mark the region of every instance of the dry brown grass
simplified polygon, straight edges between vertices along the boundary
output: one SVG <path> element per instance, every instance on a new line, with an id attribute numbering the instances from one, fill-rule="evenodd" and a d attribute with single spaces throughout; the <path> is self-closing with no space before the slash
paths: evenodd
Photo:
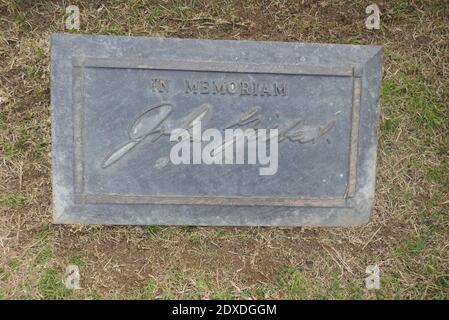
<path id="1" fill-rule="evenodd" d="M 381 30 L 369 31 L 364 28 L 365 8 L 371 1 L 245 1 L 70 1 L 81 8 L 81 33 L 121 34 L 154 36 L 373 44 L 385 44 L 385 73 L 382 95 L 382 109 L 375 209 L 370 224 L 353 228 L 267 228 L 58 226 L 51 223 L 51 185 L 49 93 L 49 33 L 63 31 L 64 7 L 70 3 L 59 1 L 34 1 L 0 0 L 0 298 L 271 298 L 434 298 L 447 299 L 449 295 L 449 56 L 449 5 L 446 0 L 408 1 L 376 1 L 382 11 Z M 80 265 L 83 289 L 75 292 L 64 289 L 59 278 L 68 262 Z M 364 288 L 365 269 L 371 263 L 381 267 L 381 291 L 369 291 Z"/>

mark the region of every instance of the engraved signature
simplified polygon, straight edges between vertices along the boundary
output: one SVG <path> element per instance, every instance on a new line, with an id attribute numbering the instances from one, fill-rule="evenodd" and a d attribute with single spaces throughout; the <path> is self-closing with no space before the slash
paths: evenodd
<path id="1" fill-rule="evenodd" d="M 206 122 L 211 118 L 213 106 L 207 103 L 201 105 L 182 118 L 174 119 L 170 117 L 173 109 L 173 105 L 169 103 L 163 103 L 151 107 L 136 118 L 128 130 L 129 141 L 119 146 L 106 156 L 102 164 L 102 168 L 108 167 L 119 160 L 133 149 L 140 143 L 151 136 L 151 143 L 155 142 L 163 136 L 169 136 L 179 130 L 185 130 L 191 135 L 184 137 L 181 134 L 181 139 L 192 137 L 192 131 L 194 123 L 198 121 Z M 266 139 L 278 138 L 280 142 L 286 139 L 303 144 L 311 142 L 313 143 L 328 132 L 334 127 L 337 120 L 334 118 L 323 125 L 313 126 L 305 125 L 303 119 L 296 118 L 279 127 L 274 128 L 279 130 L 277 136 L 271 136 Z M 235 121 L 226 126 L 225 129 L 228 129 L 250 125 L 256 132 L 262 119 L 261 110 L 260 106 L 254 106 L 244 113 Z M 230 145 L 228 141 L 224 141 L 222 146 L 214 150 L 214 154 L 220 153 Z"/>

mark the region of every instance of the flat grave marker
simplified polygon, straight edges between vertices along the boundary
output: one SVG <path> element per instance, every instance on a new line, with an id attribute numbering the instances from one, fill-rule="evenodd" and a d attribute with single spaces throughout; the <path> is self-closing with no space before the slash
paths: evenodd
<path id="1" fill-rule="evenodd" d="M 51 88 L 54 221 L 58 223 L 195 225 L 259 225 L 282 226 L 310 225 L 333 226 L 357 225 L 368 221 L 374 197 L 379 106 L 379 91 L 382 75 L 383 50 L 381 46 L 180 39 L 52 34 L 51 39 Z M 239 129 L 247 135 L 240 139 L 225 134 Z M 238 150 L 239 141 L 245 152 L 242 156 Z"/>

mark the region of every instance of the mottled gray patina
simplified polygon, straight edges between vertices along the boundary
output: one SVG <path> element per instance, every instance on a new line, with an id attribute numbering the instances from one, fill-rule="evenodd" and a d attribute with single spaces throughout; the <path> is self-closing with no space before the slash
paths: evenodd
<path id="1" fill-rule="evenodd" d="M 261 225 L 284 226 L 307 225 L 357 225 L 368 221 L 373 202 L 375 181 L 377 138 L 376 133 L 379 114 L 379 89 L 382 76 L 383 47 L 369 46 L 243 41 L 223 41 L 53 34 L 51 38 L 51 89 L 54 222 L 61 223 L 198 225 Z M 269 176 L 259 176 L 259 165 L 175 165 L 169 161 L 170 148 L 175 144 L 169 140 L 168 130 L 176 125 L 176 121 L 201 108 L 207 108 L 209 114 L 202 127 L 223 129 L 254 113 L 252 122 L 240 121 L 240 127 L 285 128 L 298 120 L 301 133 L 293 139 L 285 138 L 279 142 L 279 162 L 277 174 Z M 162 127 L 167 131 L 154 133 L 150 130 Z"/>

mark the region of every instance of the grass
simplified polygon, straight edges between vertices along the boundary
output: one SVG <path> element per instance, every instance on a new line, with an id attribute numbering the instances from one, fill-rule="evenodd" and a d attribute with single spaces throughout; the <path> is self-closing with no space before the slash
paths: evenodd
<path id="1" fill-rule="evenodd" d="M 86 265 L 86 261 L 85 260 L 80 253 L 75 253 L 71 255 L 70 255 L 68 259 L 68 262 L 71 264 L 75 265 L 79 267 L 83 267 Z"/>
<path id="2" fill-rule="evenodd" d="M 45 299 L 61 299 L 68 296 L 71 290 L 67 289 L 63 283 L 61 274 L 57 270 L 53 268 L 48 268 L 45 272 L 40 279 L 37 287 L 39 296 Z"/>
<path id="3" fill-rule="evenodd" d="M 306 280 L 304 276 L 297 270 L 293 268 L 287 268 L 280 276 L 278 282 L 278 286 L 283 290 L 285 290 L 285 297 L 288 299 L 305 299 L 306 284 Z"/>
<path id="4" fill-rule="evenodd" d="M 396 0 L 380 2 L 381 29 L 369 31 L 364 28 L 366 1 L 246 1 L 204 0 L 71 2 L 79 6 L 81 14 L 81 30 L 75 33 L 178 37 L 370 44 L 383 44 L 385 48 L 384 77 L 381 90 L 381 109 L 375 206 L 370 224 L 351 228 L 263 228 L 75 226 L 52 225 L 51 192 L 51 138 L 49 74 L 50 54 L 48 39 L 50 32 L 64 32 L 65 3 L 61 1 L 34 1 L 0 0 L 0 154 L 0 299 L 114 299 L 231 298 L 250 299 L 449 299 L 449 104 L 449 48 L 447 44 L 449 8 L 445 0 Z M 63 272 L 69 263 L 80 267 L 82 290 L 70 291 L 63 286 Z M 371 291 L 364 288 L 365 268 L 376 263 L 381 269 L 381 290 Z"/>
<path id="5" fill-rule="evenodd" d="M 24 202 L 24 198 L 18 195 L 10 194 L 8 194 L 4 196 L 1 202 L 4 207 L 12 210 L 18 207 Z"/>
<path id="6" fill-rule="evenodd" d="M 152 226 L 147 226 L 143 228 L 143 233 L 148 236 L 153 237 L 158 236 L 156 235 L 164 231 L 165 228 L 160 226 L 154 225 L 150 225 Z"/>

